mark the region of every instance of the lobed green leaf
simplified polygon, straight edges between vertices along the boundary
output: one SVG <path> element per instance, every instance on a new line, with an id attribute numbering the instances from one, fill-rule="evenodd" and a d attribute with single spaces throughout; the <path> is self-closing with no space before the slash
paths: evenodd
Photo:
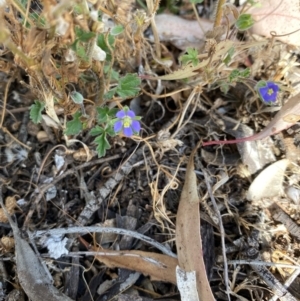
<path id="1" fill-rule="evenodd" d="M 30 118 L 33 122 L 37 124 L 37 123 L 41 122 L 42 118 L 42 112 L 45 107 L 45 104 L 37 100 L 35 100 L 35 104 L 32 104 L 30 108 Z"/>
<path id="2" fill-rule="evenodd" d="M 119 83 L 117 87 L 116 92 L 120 97 L 125 98 L 132 97 L 136 95 L 139 92 L 140 88 L 141 81 L 139 77 L 135 74 L 127 74 L 119 80 Z"/>
<path id="3" fill-rule="evenodd" d="M 254 23 L 254 21 L 251 14 L 241 14 L 237 20 L 236 21 L 235 25 L 238 30 L 243 31 L 244 31 L 252 27 Z"/>
<path id="4" fill-rule="evenodd" d="M 106 134 L 107 133 L 103 133 L 94 140 L 94 141 L 96 144 L 97 145 L 96 150 L 98 154 L 98 157 L 102 157 L 105 156 L 106 152 L 106 150 L 110 149 L 111 146 L 110 145 L 107 139 Z"/>
<path id="5" fill-rule="evenodd" d="M 67 122 L 65 131 L 64 132 L 65 135 L 75 135 L 79 134 L 82 130 L 83 129 L 83 125 L 80 119 L 81 115 L 81 113 L 79 112 L 77 112 L 72 116 L 73 118 L 74 119 L 68 122 Z"/>
<path id="6" fill-rule="evenodd" d="M 191 63 L 195 66 L 199 63 L 198 55 L 198 51 L 195 49 L 191 48 L 187 48 L 187 54 L 182 55 L 179 59 L 184 65 Z"/>

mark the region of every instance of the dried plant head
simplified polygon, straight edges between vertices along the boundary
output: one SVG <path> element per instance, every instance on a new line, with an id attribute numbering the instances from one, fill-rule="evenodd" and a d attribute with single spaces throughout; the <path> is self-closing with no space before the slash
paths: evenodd
<path id="1" fill-rule="evenodd" d="M 11 215 L 13 215 L 15 213 L 15 209 L 18 208 L 19 208 L 17 203 L 16 200 L 16 196 L 10 196 L 5 199 L 5 204 L 7 213 Z M 8 221 L 7 214 L 6 216 L 5 212 L 3 208 L 0 208 L 0 222 L 5 223 L 9 222 Z"/>
<path id="2" fill-rule="evenodd" d="M 132 12 L 134 5 L 135 1 L 133 0 L 124 1 L 120 0 L 101 0 L 100 2 L 102 6 L 106 6 L 107 8 L 114 17 L 124 25 L 129 21 L 132 19 Z"/>
<path id="3" fill-rule="evenodd" d="M 3 236 L 0 241 L 0 248 L 1 252 L 7 253 L 11 252 L 14 248 L 15 247 L 15 243 L 14 238 L 6 236 Z"/>

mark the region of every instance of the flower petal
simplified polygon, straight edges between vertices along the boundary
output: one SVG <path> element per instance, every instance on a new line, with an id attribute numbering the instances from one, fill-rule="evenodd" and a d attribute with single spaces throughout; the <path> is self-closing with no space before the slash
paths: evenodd
<path id="1" fill-rule="evenodd" d="M 123 132 L 126 137 L 131 137 L 133 135 L 133 131 L 131 127 L 127 127 L 123 129 Z"/>
<path id="2" fill-rule="evenodd" d="M 118 111 L 116 114 L 116 117 L 120 118 L 124 118 L 126 115 L 125 111 L 124 110 L 120 110 L 122 111 Z"/>
<path id="3" fill-rule="evenodd" d="M 122 120 L 118 120 L 120 121 L 116 121 L 114 125 L 114 131 L 117 133 L 121 131 L 123 127 L 123 123 Z"/>
<path id="4" fill-rule="evenodd" d="M 277 97 L 277 91 L 274 91 L 273 86 L 267 85 L 268 86 L 259 88 L 259 92 L 262 98 L 265 102 L 275 102 Z"/>
<path id="5" fill-rule="evenodd" d="M 130 110 L 129 109 L 126 113 L 128 117 L 133 118 L 136 116 L 134 112 L 135 111 Z"/>
<path id="6" fill-rule="evenodd" d="M 272 82 L 268 82 L 267 85 L 269 89 L 272 89 L 276 94 L 279 90 L 279 86 L 276 84 Z"/>
<path id="7" fill-rule="evenodd" d="M 266 95 L 269 95 L 267 94 L 269 89 L 268 86 L 264 86 L 266 87 L 261 87 L 259 88 L 259 92 L 263 99 L 265 100 Z"/>
<path id="8" fill-rule="evenodd" d="M 141 128 L 140 122 L 136 120 L 132 120 L 131 127 L 135 133 L 139 133 L 139 132 Z"/>

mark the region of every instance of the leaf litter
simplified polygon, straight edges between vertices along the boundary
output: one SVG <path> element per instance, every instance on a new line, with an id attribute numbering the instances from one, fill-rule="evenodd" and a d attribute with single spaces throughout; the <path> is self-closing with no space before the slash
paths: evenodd
<path id="1" fill-rule="evenodd" d="M 298 2 L 281 0 L 275 1 L 262 0 L 261 7 L 252 1 L 235 6 L 222 0 L 199 3 L 192 1 L 96 1 L 24 1 L 8 0 L 0 3 L 2 33 L 0 37 L 0 163 L 1 207 L 0 213 L 1 231 L 0 251 L 2 256 L 0 296 L 7 300 L 16 295 L 25 295 L 32 300 L 206 300 L 299 300 L 299 157 L 299 33 Z M 113 132 L 117 112 L 127 107 L 141 122 L 141 131 L 131 136 Z M 259 92 L 260 81 L 267 82 L 263 97 L 267 99 L 277 97 L 274 103 L 266 103 Z M 209 15 L 209 5 L 216 5 L 216 14 Z M 128 117 L 123 123 L 124 130 L 132 125 Z"/>

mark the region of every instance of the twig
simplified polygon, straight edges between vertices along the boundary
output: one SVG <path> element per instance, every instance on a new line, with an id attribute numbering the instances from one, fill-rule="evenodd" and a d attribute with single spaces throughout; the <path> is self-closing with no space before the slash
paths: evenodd
<path id="1" fill-rule="evenodd" d="M 79 234 L 84 235 L 88 233 L 114 233 L 114 234 L 130 236 L 143 241 L 155 247 L 163 253 L 172 257 L 177 258 L 177 255 L 161 244 L 157 242 L 151 238 L 137 232 L 129 230 L 109 227 L 93 226 L 87 227 L 80 227 L 60 228 L 48 230 L 41 230 L 31 233 L 32 238 L 40 237 L 46 235 L 56 235 L 75 234 Z"/>
<path id="2" fill-rule="evenodd" d="M 230 260 L 229 259 L 228 264 L 238 265 L 236 264 L 243 265 L 245 264 L 252 265 L 268 266 L 275 267 L 288 268 L 298 270 L 300 271 L 300 265 L 298 266 L 290 264 L 286 264 L 270 262 L 260 261 L 259 260 L 255 261 L 251 260 L 252 261 L 246 260 Z"/>
<path id="3" fill-rule="evenodd" d="M 1 128 L 3 132 L 7 134 L 16 142 L 25 148 L 29 150 L 31 150 L 31 147 L 30 147 L 23 143 L 10 133 L 8 129 L 5 127 L 3 127 Z"/>
<path id="4" fill-rule="evenodd" d="M 297 301 L 297 299 L 292 296 L 287 290 L 280 282 L 279 280 L 275 278 L 271 272 L 264 266 L 252 264 L 252 261 L 250 265 L 250 266 L 266 283 L 272 290 L 272 291 L 276 296 L 278 298 L 282 301 Z"/>
<path id="5" fill-rule="evenodd" d="M 247 238 L 247 242 L 243 245 L 241 240 L 240 242 L 243 249 L 242 255 L 244 256 L 249 263 L 251 267 L 261 278 L 269 287 L 276 296 L 278 298 L 282 301 L 297 301 L 287 290 L 280 282 L 265 266 L 267 264 L 262 265 L 258 265 L 257 262 L 261 261 L 260 253 L 258 249 L 259 247 L 258 238 L 259 232 L 253 229 L 251 236 Z"/>
<path id="6" fill-rule="evenodd" d="M 187 100 L 184 105 L 183 109 L 181 110 L 181 114 L 179 122 L 178 122 L 176 131 L 172 134 L 171 138 L 174 138 L 182 128 L 182 124 L 186 113 L 188 109 L 196 94 L 199 93 L 199 87 L 194 87 L 194 88 L 190 94 Z"/>
<path id="7" fill-rule="evenodd" d="M 298 276 L 300 273 L 300 266 L 298 270 L 297 268 L 284 283 L 284 287 L 286 288 L 289 287 Z M 275 301 L 277 300 L 277 296 L 273 296 L 269 301 Z"/>
<path id="8" fill-rule="evenodd" d="M 120 158 L 120 155 L 115 155 L 108 158 L 104 158 L 93 161 L 87 162 L 80 165 L 67 171 L 53 180 L 52 183 L 47 184 L 43 185 L 40 187 L 40 191 L 31 207 L 29 212 L 28 213 L 24 222 L 24 227 L 28 226 L 30 220 L 34 212 L 34 208 L 38 205 L 42 198 L 44 193 L 50 188 L 63 179 L 69 175 L 71 175 L 77 171 L 83 168 L 98 164 L 104 163 L 115 159 Z"/>
<path id="9" fill-rule="evenodd" d="M 0 122 L 0 128 L 2 128 L 4 120 L 5 113 L 6 109 L 7 100 L 8 96 L 8 92 L 11 84 L 14 79 L 15 79 L 14 76 L 11 76 L 11 77 L 8 81 L 6 85 L 5 90 L 3 104 L 3 109 Z"/>
<path id="10" fill-rule="evenodd" d="M 18 227 L 16 222 L 13 221 L 4 205 L 2 195 L 2 184 L 0 187 L 0 204 L 12 228 L 15 242 L 16 264 L 17 270 L 17 274 L 20 284 L 24 291 L 27 295 L 30 300 L 35 301 L 45 300 L 68 301 L 73 301 L 72 299 L 60 292 L 57 288 L 52 285 L 52 280 L 49 275 L 45 270 L 45 266 L 36 255 L 26 240 L 22 238 L 21 232 Z"/>
<path id="11" fill-rule="evenodd" d="M 215 212 L 219 220 L 219 226 L 221 238 L 222 252 L 224 268 L 224 280 L 226 288 L 226 291 L 227 297 L 229 301 L 231 300 L 230 295 L 230 288 L 228 276 L 228 264 L 226 254 L 225 235 L 225 231 L 223 226 L 222 217 L 218 209 L 218 207 L 216 201 L 212 192 L 212 189 L 210 185 L 209 178 L 209 177 L 201 162 L 199 162 L 200 167 L 203 173 L 207 188 L 208 193 L 212 202 Z"/>
<path id="12" fill-rule="evenodd" d="M 275 221 L 280 222 L 283 224 L 290 233 L 293 236 L 300 240 L 300 227 L 281 209 L 279 205 L 275 204 L 268 208 L 275 211 L 272 212 L 272 217 L 273 217 Z"/>
<path id="13" fill-rule="evenodd" d="M 86 225 L 90 219 L 93 214 L 99 209 L 102 203 L 109 195 L 119 182 L 124 178 L 132 171 L 133 167 L 142 151 L 140 148 L 136 153 L 132 154 L 130 158 L 106 181 L 99 191 L 99 198 L 93 198 L 87 203 L 77 219 L 77 223 L 80 225 Z M 140 161 L 134 166 L 140 165 L 144 163 L 144 161 Z"/>

